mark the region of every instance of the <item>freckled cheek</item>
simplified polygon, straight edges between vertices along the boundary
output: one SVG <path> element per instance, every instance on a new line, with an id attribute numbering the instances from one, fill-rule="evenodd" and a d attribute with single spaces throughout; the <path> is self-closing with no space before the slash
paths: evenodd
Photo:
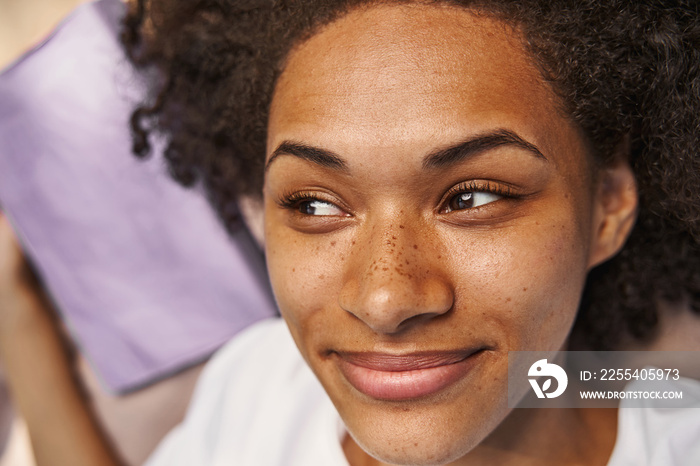
<path id="1" fill-rule="evenodd" d="M 305 325 L 308 320 L 319 316 L 322 311 L 337 307 L 337 297 L 340 291 L 343 266 L 348 255 L 346 242 L 313 235 L 304 235 L 287 229 L 286 234 L 276 235 L 268 235 L 266 246 L 270 278 L 281 313 L 291 325 Z"/>

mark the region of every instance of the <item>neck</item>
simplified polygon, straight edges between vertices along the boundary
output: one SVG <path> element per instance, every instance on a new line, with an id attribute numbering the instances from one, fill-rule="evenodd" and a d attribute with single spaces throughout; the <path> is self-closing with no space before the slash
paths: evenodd
<path id="1" fill-rule="evenodd" d="M 615 443 L 617 427 L 617 409 L 591 409 L 555 408 L 551 409 L 515 409 L 496 430 L 466 457 L 465 466 L 496 464 L 504 466 L 517 465 L 527 466 L 532 465 L 606 465 L 609 459 Z"/>

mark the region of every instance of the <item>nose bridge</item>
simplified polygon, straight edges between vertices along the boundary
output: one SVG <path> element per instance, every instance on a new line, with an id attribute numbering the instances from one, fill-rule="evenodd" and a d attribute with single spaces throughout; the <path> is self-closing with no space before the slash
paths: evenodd
<path id="1" fill-rule="evenodd" d="M 443 314 L 451 309 L 453 300 L 452 290 L 433 255 L 435 250 L 425 228 L 421 228 L 419 222 L 402 222 L 395 219 L 377 219 L 371 227 L 365 229 L 364 238 L 358 238 L 352 261 L 353 265 L 341 292 L 340 306 L 362 320 L 376 331 L 382 333 L 395 333 L 406 327 L 408 321 L 419 321 L 416 317 L 421 316 L 427 319 Z"/>
<path id="2" fill-rule="evenodd" d="M 406 281 L 417 279 L 421 271 L 420 253 L 424 252 L 420 247 L 427 248 L 426 241 L 422 241 L 423 245 L 419 246 L 419 239 L 415 237 L 415 228 L 407 227 L 403 224 L 388 223 L 389 225 L 379 225 L 374 228 L 374 237 L 370 241 L 371 246 L 368 251 L 371 257 L 367 272 L 368 276 L 375 277 L 377 284 L 384 281 L 393 282 L 401 277 Z"/>

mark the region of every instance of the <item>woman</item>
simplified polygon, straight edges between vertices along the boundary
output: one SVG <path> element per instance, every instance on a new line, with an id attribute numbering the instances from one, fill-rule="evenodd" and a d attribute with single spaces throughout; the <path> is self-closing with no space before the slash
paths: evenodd
<path id="1" fill-rule="evenodd" d="M 263 180 L 267 261 L 276 298 L 289 330 L 280 322 L 264 323 L 232 342 L 208 368 L 185 423 L 173 432 L 148 464 L 632 464 L 639 449 L 626 421 L 617 426 L 616 410 L 511 410 L 507 404 L 508 351 L 565 349 L 575 345 L 599 348 L 653 335 L 658 303 L 697 308 L 698 233 L 697 166 L 698 51 L 692 46 L 700 33 L 696 6 L 685 3 L 657 6 L 588 2 L 249 2 L 197 2 L 170 7 L 152 4 L 152 34 L 145 47 L 133 33 L 142 18 L 135 11 L 125 38 L 144 63 L 156 63 L 168 78 L 151 107 L 137 113 L 170 134 L 170 168 L 181 183 L 203 182 L 215 206 L 225 205 L 239 185 L 254 193 Z M 697 450 L 678 450 L 655 437 L 649 464 L 668 464 L 667 457 L 698 462 Z M 670 424 L 697 436 L 697 419 Z"/>

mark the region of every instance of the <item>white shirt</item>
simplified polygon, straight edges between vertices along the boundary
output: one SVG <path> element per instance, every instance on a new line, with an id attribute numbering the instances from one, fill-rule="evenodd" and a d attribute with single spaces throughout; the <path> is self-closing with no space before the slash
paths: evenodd
<path id="1" fill-rule="evenodd" d="M 341 445 L 344 428 L 338 414 L 319 382 L 303 360 L 284 322 L 280 319 L 271 319 L 252 326 L 222 348 L 205 369 L 193 396 L 193 400 L 185 420 L 168 435 L 145 465 L 152 466 L 264 466 L 268 465 L 331 466 L 348 466 Z"/>
<path id="2" fill-rule="evenodd" d="M 700 466 L 700 382 L 682 377 L 679 381 L 656 381 L 651 385 L 639 380 L 627 385 L 626 390 L 683 391 L 683 408 L 666 409 L 653 406 L 654 401 L 640 399 L 622 400 L 618 414 L 618 431 L 615 447 L 607 466 Z"/>
<path id="3" fill-rule="evenodd" d="M 205 370 L 196 390 L 188 413 L 183 423 L 172 431 L 160 445 L 146 465 L 155 466 L 349 466 L 340 444 L 345 431 L 340 417 L 320 384 L 300 355 L 284 322 L 280 319 L 271 319 L 250 327 L 220 350 Z M 700 409 L 700 393 L 700 383 L 686 379 L 668 384 L 667 390 L 683 389 L 687 409 L 634 408 L 624 400 L 619 413 L 617 441 L 608 466 L 700 466 Z"/>

